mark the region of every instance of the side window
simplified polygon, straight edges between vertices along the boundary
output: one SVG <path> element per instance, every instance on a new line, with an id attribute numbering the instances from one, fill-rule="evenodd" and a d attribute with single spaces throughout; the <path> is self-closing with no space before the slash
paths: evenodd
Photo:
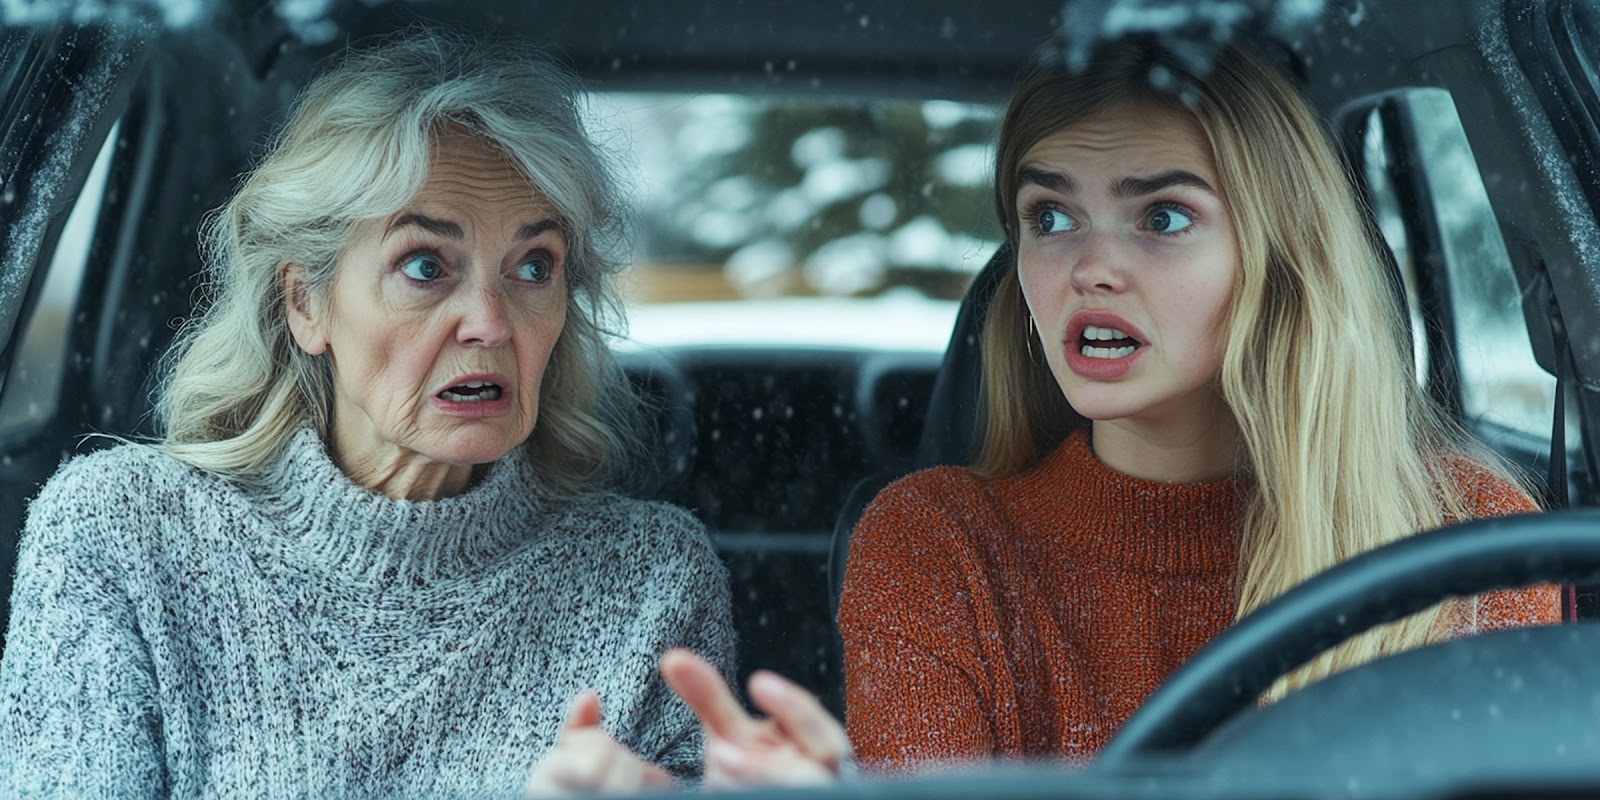
<path id="1" fill-rule="evenodd" d="M 1458 385 L 1462 417 L 1545 439 L 1549 433 L 1556 381 L 1535 360 L 1514 272 L 1481 176 L 1450 94 L 1440 88 L 1417 88 L 1390 95 L 1366 113 L 1366 133 L 1360 145 L 1361 169 L 1379 226 L 1405 281 L 1417 348 L 1419 377 L 1426 381 L 1450 374 Z M 1453 364 L 1430 364 L 1425 354 L 1450 356 Z M 1424 328 L 1424 309 L 1433 309 L 1432 317 Z"/>
<path id="2" fill-rule="evenodd" d="M 58 405 L 68 356 L 66 343 L 105 187 L 109 163 L 119 135 L 114 126 L 100 151 L 67 220 L 44 275 L 35 275 L 35 280 L 45 280 L 29 318 L 24 323 L 10 368 L 0 382 L 0 438 L 49 422 Z"/>
<path id="3" fill-rule="evenodd" d="M 1396 187 L 1391 175 L 1397 164 L 1390 157 L 1380 112 L 1375 109 L 1367 113 L 1364 123 L 1365 132 L 1360 143 L 1362 178 L 1367 186 L 1368 197 L 1378 230 L 1389 248 L 1402 282 L 1411 334 L 1417 381 L 1426 388 L 1429 363 L 1428 346 L 1417 267 Z"/>

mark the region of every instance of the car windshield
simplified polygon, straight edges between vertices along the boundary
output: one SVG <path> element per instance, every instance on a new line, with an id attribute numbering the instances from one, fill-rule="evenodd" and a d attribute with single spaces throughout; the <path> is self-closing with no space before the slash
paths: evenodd
<path id="1" fill-rule="evenodd" d="M 614 129 L 630 156 L 637 225 L 631 273 L 625 279 L 633 345 L 694 345 L 842 346 L 943 352 L 959 298 L 999 242 L 988 192 L 997 112 L 993 106 L 948 101 L 701 94 L 593 94 L 592 119 L 598 130 Z"/>

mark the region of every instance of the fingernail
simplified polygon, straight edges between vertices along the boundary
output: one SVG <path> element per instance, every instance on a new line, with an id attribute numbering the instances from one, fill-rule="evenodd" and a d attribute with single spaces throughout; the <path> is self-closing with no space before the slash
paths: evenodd
<path id="1" fill-rule="evenodd" d="M 734 767 L 743 763 L 744 755 L 742 750 L 730 743 L 720 739 L 711 739 L 707 745 L 707 754 L 709 758 L 718 762 L 727 767 Z"/>
<path id="2" fill-rule="evenodd" d="M 764 671 L 757 671 L 751 676 L 752 691 L 759 690 L 770 695 L 786 696 L 791 691 L 791 683 L 775 673 Z"/>

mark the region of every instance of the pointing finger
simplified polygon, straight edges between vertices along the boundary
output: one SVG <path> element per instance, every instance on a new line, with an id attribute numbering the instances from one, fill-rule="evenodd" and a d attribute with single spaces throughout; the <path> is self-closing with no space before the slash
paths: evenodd
<path id="1" fill-rule="evenodd" d="M 745 741 L 758 735 L 761 729 L 754 720 L 746 714 L 716 668 L 687 650 L 675 647 L 662 657 L 661 670 L 664 679 L 697 716 L 710 734 L 733 741 Z"/>
<path id="2" fill-rule="evenodd" d="M 558 738 L 568 733 L 598 726 L 601 722 L 601 705 L 597 693 L 589 689 L 584 689 L 576 695 L 562 724 Z"/>
<path id="3" fill-rule="evenodd" d="M 832 769 L 849 754 L 850 746 L 842 727 L 810 692 L 775 673 L 763 670 L 752 675 L 749 686 L 752 701 L 785 731 L 801 752 Z"/>

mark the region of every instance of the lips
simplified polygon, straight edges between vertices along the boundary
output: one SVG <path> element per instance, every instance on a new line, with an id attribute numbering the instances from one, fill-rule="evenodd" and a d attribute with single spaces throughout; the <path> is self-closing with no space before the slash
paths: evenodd
<path id="1" fill-rule="evenodd" d="M 503 390 L 499 384 L 491 381 L 473 380 L 454 385 L 438 393 L 438 397 L 450 402 L 476 402 L 491 401 L 500 399 Z"/>
<path id="2" fill-rule="evenodd" d="M 478 373 L 458 376 L 436 391 L 430 401 L 433 408 L 446 416 L 470 419 L 497 417 L 510 411 L 515 388 L 508 376 L 498 373 Z"/>
<path id="3" fill-rule="evenodd" d="M 1086 327 L 1080 335 L 1080 354 L 1089 357 L 1110 359 L 1131 355 L 1142 343 L 1119 328 L 1091 326 Z"/>
<path id="4" fill-rule="evenodd" d="M 1098 380 L 1115 380 L 1130 371 L 1148 346 L 1144 336 L 1131 322 L 1114 313 L 1102 311 L 1078 311 L 1069 320 L 1063 347 L 1067 367 L 1078 376 Z"/>

